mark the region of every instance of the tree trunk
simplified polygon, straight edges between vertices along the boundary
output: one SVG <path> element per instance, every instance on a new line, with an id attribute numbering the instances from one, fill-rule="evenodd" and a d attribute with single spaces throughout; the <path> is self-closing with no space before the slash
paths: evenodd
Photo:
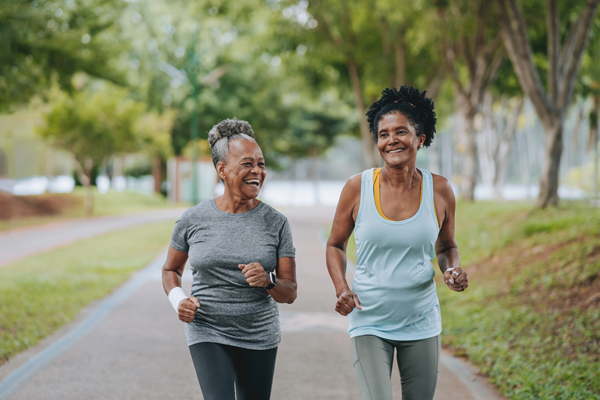
<path id="1" fill-rule="evenodd" d="M 510 146 L 516 131 L 518 119 L 523 110 L 524 102 L 521 97 L 518 102 L 510 112 L 510 116 L 506 123 L 498 148 L 496 159 L 496 174 L 494 184 L 494 198 L 498 199 L 502 199 L 501 190 L 505 182 L 508 156 L 510 152 Z"/>
<path id="2" fill-rule="evenodd" d="M 86 216 L 91 216 L 93 212 L 93 194 L 91 178 L 92 176 L 93 162 L 90 158 L 86 158 L 82 166 L 76 156 L 74 156 L 74 163 L 76 172 L 80 181 L 84 187 L 85 194 L 84 201 L 84 208 Z"/>
<path id="3" fill-rule="evenodd" d="M 556 0 L 548 0 L 546 13 L 547 17 L 548 80 L 548 92 L 545 91 L 537 71 L 525 21 L 526 21 L 517 0 L 496 0 L 499 12 L 498 17 L 507 51 L 522 89 L 531 101 L 544 127 L 545 135 L 545 162 L 540 179 L 540 193 L 536 205 L 543 208 L 558 204 L 558 185 L 561 154 L 563 147 L 562 136 L 564 117 L 570 105 L 577 77 L 583 56 L 587 48 L 600 0 L 587 0 L 585 6 L 575 23 L 572 23 L 561 50 L 558 8 Z"/>
<path id="4" fill-rule="evenodd" d="M 536 204 L 538 207 L 545 208 L 551 205 L 556 206 L 559 200 L 558 193 L 560 165 L 563 147 L 563 127 L 562 118 L 557 117 L 549 124 L 544 124 L 545 133 L 544 154 L 545 156 L 540 179 L 540 193 Z"/>
<path id="5" fill-rule="evenodd" d="M 162 160 L 160 156 L 159 155 L 155 155 L 153 159 L 152 172 L 153 177 L 154 181 L 154 192 L 159 194 L 161 193 L 162 175 Z"/>
<path id="6" fill-rule="evenodd" d="M 529 150 L 527 140 L 527 132 L 523 132 L 523 133 L 517 136 L 517 142 L 518 144 L 517 149 L 519 161 L 519 167 L 521 171 L 521 178 L 526 187 L 526 198 L 528 202 L 531 198 L 530 190 L 531 186 L 531 175 L 529 157 Z"/>
<path id="7" fill-rule="evenodd" d="M 459 107 L 458 112 L 462 121 L 462 132 L 460 132 L 463 146 L 464 158 L 463 156 L 462 175 L 460 185 L 462 198 L 466 201 L 474 201 L 474 191 L 476 183 L 477 165 L 477 149 L 475 133 L 473 123 L 476 110 L 464 103 Z"/>
<path id="8" fill-rule="evenodd" d="M 366 110 L 364 102 L 362 88 L 360 83 L 360 79 L 356 63 L 351 59 L 347 64 L 357 108 L 360 115 L 359 123 L 362 143 L 362 157 L 363 167 L 365 168 L 377 167 L 373 149 L 374 145 L 372 135 L 370 131 L 366 116 Z"/>
<path id="9" fill-rule="evenodd" d="M 405 84 L 405 72 L 406 68 L 405 55 L 405 49 L 404 36 L 401 32 L 396 39 L 394 43 L 395 57 L 396 64 L 395 81 L 394 83 L 395 87 L 399 89 L 401 86 Z"/>
<path id="10" fill-rule="evenodd" d="M 53 147 L 48 146 L 45 153 L 46 162 L 45 165 L 45 175 L 49 181 L 51 179 L 54 177 L 54 152 L 52 148 Z"/>
<path id="11" fill-rule="evenodd" d="M 481 112 L 476 115 L 476 121 L 474 121 L 475 135 L 477 142 L 477 152 L 482 182 L 486 188 L 493 188 L 494 183 L 496 176 L 496 168 L 497 166 L 496 159 L 498 148 L 498 140 L 499 134 L 493 109 L 493 99 L 492 94 L 488 92 L 484 97 L 484 101 L 481 106 Z"/>

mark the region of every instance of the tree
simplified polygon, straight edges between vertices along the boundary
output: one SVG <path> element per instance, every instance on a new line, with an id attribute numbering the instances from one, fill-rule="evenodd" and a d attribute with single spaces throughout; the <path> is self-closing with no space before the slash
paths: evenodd
<path id="1" fill-rule="evenodd" d="M 521 95 L 510 98 L 506 96 L 503 98 L 497 112 L 494 112 L 494 95 L 489 91 L 486 95 L 475 125 L 481 120 L 481 126 L 477 130 L 476 134 L 479 162 L 483 183 L 492 188 L 494 198 L 498 199 L 502 198 L 501 191 L 505 181 L 507 162 L 510 149 L 510 145 L 515 134 L 518 122 L 523 110 L 524 100 Z"/>
<path id="2" fill-rule="evenodd" d="M 282 10 L 285 18 L 279 28 L 297 41 L 296 45 L 305 55 L 301 73 L 308 77 L 307 83 L 315 87 L 328 85 L 340 87 L 340 92 L 352 94 L 358 121 L 359 134 L 362 142 L 362 163 L 365 168 L 376 166 L 379 162 L 365 114 L 369 104 L 380 96 L 382 89 L 402 83 L 416 85 L 423 89 L 431 85 L 439 90 L 442 79 L 433 79 L 440 76 L 439 63 L 432 61 L 438 56 L 429 46 L 423 45 L 423 38 L 428 39 L 419 24 L 420 20 L 414 1 L 404 1 L 392 3 L 383 1 L 329 0 L 315 0 L 310 2 L 300 1 Z M 420 40 L 407 40 L 411 36 Z"/>
<path id="3" fill-rule="evenodd" d="M 441 51 L 447 74 L 453 82 L 458 115 L 460 123 L 459 128 L 463 138 L 464 161 L 461 182 L 461 196 L 468 201 L 473 201 L 477 174 L 477 145 L 474 124 L 475 115 L 480 112 L 484 97 L 495 79 L 505 54 L 502 44 L 502 38 L 489 3 L 485 0 L 471 1 L 456 0 L 447 2 L 437 1 L 436 3 L 439 19 Z"/>
<path id="4" fill-rule="evenodd" d="M 119 153 L 133 151 L 137 148 L 138 139 L 135 133 L 135 124 L 145 108 L 143 104 L 128 99 L 124 90 L 113 87 L 108 84 L 102 84 L 95 90 L 87 89 L 69 95 L 54 88 L 52 95 L 52 108 L 44 117 L 45 124 L 38 130 L 41 136 L 51 141 L 53 145 L 60 147 L 70 152 L 73 156 L 76 172 L 86 191 L 85 204 L 86 215 L 91 215 L 93 210 L 92 177 L 92 170 L 94 166 L 98 166 L 109 157 Z"/>
<path id="5" fill-rule="evenodd" d="M 166 110 L 161 114 L 154 112 L 150 112 L 144 115 L 136 121 L 134 128 L 138 141 L 138 146 L 152 161 L 152 173 L 154 180 L 154 189 L 155 193 L 161 193 L 161 186 L 163 178 L 163 169 L 164 162 L 173 152 L 171 144 L 171 133 L 176 116 L 176 112 L 172 110 Z"/>
<path id="6" fill-rule="evenodd" d="M 545 131 L 545 161 L 540 179 L 540 192 L 536 206 L 544 208 L 550 205 L 557 205 L 559 200 L 558 195 L 559 170 L 563 146 L 562 141 L 564 120 L 572 100 L 575 85 L 583 56 L 587 47 L 600 0 L 586 0 L 585 5 L 575 20 L 571 22 L 566 35 L 561 35 L 561 27 L 559 17 L 559 9 L 557 0 L 547 0 L 546 14 L 547 40 L 547 91 L 537 70 L 528 34 L 525 16 L 516 0 L 495 0 L 499 10 L 498 16 L 506 49 L 522 88 L 531 101 Z"/>
<path id="7" fill-rule="evenodd" d="M 600 36 L 596 34 L 592 36 L 587 53 L 582 61 L 581 76 L 578 87 L 576 89 L 581 96 L 591 98 L 592 109 L 589 115 L 589 128 L 588 147 L 592 152 L 593 161 L 592 162 L 592 196 L 597 199 L 599 198 L 600 175 L 600 150 L 599 146 L 600 134 L 600 64 L 597 63 L 600 56 Z M 596 33 L 600 26 L 600 19 L 597 18 L 595 23 Z M 580 122 L 585 108 L 581 107 L 580 118 L 576 121 Z M 578 126 L 575 131 L 577 132 Z"/>
<path id="8" fill-rule="evenodd" d="M 125 80 L 117 61 L 124 45 L 116 39 L 119 29 L 117 19 L 125 3 L 119 1 L 103 0 L 92 0 L 83 2 L 67 1 L 63 3 L 46 0 L 35 0 L 30 2 L 16 1 L 8 1 L 0 2 L 0 110 L 5 111 L 10 105 L 23 103 L 50 86 L 53 79 L 64 89 L 71 90 L 71 79 L 75 73 L 82 72 L 120 84 L 125 84 Z"/>
<path id="9" fill-rule="evenodd" d="M 322 93 L 318 101 L 313 103 L 300 101 L 289 105 L 290 113 L 289 129 L 285 130 L 274 142 L 274 147 L 277 152 L 288 156 L 293 159 L 308 157 L 311 161 L 310 177 L 314 183 L 315 196 L 317 204 L 320 204 L 318 185 L 319 178 L 318 167 L 318 157 L 324 154 L 333 144 L 338 135 L 349 133 L 354 123 L 352 106 L 339 101 L 334 90 L 327 93 Z"/>

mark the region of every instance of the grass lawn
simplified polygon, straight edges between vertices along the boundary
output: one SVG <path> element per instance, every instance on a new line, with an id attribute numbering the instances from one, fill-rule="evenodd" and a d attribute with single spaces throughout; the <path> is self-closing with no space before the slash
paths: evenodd
<path id="1" fill-rule="evenodd" d="M 84 306 L 107 295 L 124 282 L 136 271 L 150 263 L 169 242 L 174 224 L 173 221 L 152 224 L 110 233 L 90 239 L 80 241 L 70 246 L 27 258 L 0 268 L 0 364 L 4 363 L 12 356 L 37 343 L 60 327 L 71 321 Z"/>
<path id="2" fill-rule="evenodd" d="M 460 356 L 465 356 L 486 373 L 507 397 L 520 400 L 569 399 L 600 399 L 600 209 L 590 207 L 580 202 L 563 201 L 560 207 L 542 211 L 521 203 L 504 203 L 483 202 L 458 204 L 456 234 L 463 266 L 469 273 L 470 287 L 465 293 L 455 293 L 448 290 L 437 272 L 438 291 L 443 317 L 442 343 Z M 349 245 L 349 257 L 353 249 Z"/>
<path id="3" fill-rule="evenodd" d="M 145 194 L 131 191 L 121 193 L 114 191 L 102 194 L 94 187 L 94 203 L 93 216 L 100 216 L 119 215 L 161 208 L 173 207 L 175 205 L 169 204 L 164 196 L 157 194 Z M 69 200 L 69 207 L 66 207 L 58 213 L 53 215 L 16 218 L 5 221 L 0 221 L 0 230 L 7 230 L 13 228 L 36 225 L 65 219 L 83 217 L 85 216 L 83 203 L 84 195 L 84 189 L 81 187 L 76 187 L 72 193 L 59 195 L 53 194 L 52 197 L 61 196 Z M 180 207 L 183 205 L 176 205 Z"/>

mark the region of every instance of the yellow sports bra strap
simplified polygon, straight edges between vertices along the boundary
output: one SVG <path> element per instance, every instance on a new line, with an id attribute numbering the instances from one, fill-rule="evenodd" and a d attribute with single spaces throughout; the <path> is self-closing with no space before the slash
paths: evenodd
<path id="1" fill-rule="evenodd" d="M 373 172 L 373 177 L 374 199 L 376 207 L 377 210 L 381 217 L 382 217 L 387 220 L 392 221 L 384 215 L 381 205 L 380 192 L 380 180 L 381 168 L 376 168 Z"/>
<path id="2" fill-rule="evenodd" d="M 385 216 L 383 212 L 381 204 L 380 191 L 380 177 L 382 168 L 376 168 L 373 172 L 374 197 L 376 208 L 381 217 L 389 221 L 393 221 Z M 422 202 L 423 194 L 423 190 L 424 180 L 422 175 L 421 180 L 420 199 L 419 208 Z M 435 213 L 435 207 L 433 204 L 434 211 Z M 437 219 L 437 214 L 436 217 Z"/>

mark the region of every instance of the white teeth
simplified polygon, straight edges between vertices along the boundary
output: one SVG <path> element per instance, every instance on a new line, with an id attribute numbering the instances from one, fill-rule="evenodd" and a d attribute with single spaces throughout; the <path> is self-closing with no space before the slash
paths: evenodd
<path id="1" fill-rule="evenodd" d="M 259 185 L 260 183 L 260 181 L 258 180 L 247 180 L 243 182 L 246 182 L 244 183 L 250 184 L 254 184 Z"/>
<path id="2" fill-rule="evenodd" d="M 397 153 L 402 151 L 405 149 L 395 149 L 397 150 L 392 150 L 387 153 Z"/>

